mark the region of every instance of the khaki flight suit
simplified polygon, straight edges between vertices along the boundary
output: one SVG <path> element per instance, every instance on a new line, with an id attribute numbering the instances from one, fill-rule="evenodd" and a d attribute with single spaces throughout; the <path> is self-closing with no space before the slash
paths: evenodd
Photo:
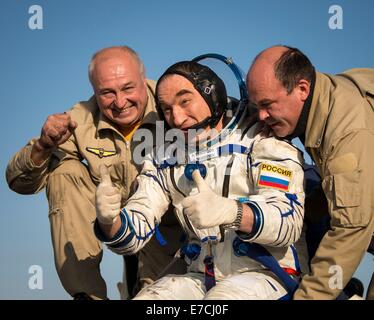
<path id="1" fill-rule="evenodd" d="M 106 164 L 110 171 L 112 182 L 121 190 L 123 206 L 133 190 L 135 179 L 140 168 L 132 160 L 132 153 L 136 145 L 134 140 L 126 141 L 123 136 L 99 110 L 94 96 L 88 101 L 80 102 L 70 109 L 69 113 L 78 126 L 68 141 L 63 144 L 40 166 L 36 166 L 31 159 L 31 149 L 36 140 L 32 140 L 13 157 L 8 165 L 6 175 L 9 187 L 20 194 L 30 194 L 37 193 L 45 187 L 49 204 L 49 215 L 56 268 L 62 284 L 66 291 L 73 296 L 77 293 L 84 292 L 94 298 L 107 298 L 106 284 L 100 273 L 99 265 L 102 258 L 102 246 L 93 233 L 93 224 L 96 218 L 95 205 L 95 195 L 96 187 L 99 183 L 99 164 Z M 180 245 L 181 230 L 171 211 L 160 226 L 160 231 L 167 241 L 167 246 L 161 246 L 156 239 L 138 254 L 140 286 L 155 280 L 160 272 L 169 264 Z M 154 98 L 154 81 L 148 81 L 148 101 L 140 128 L 154 130 L 157 117 Z M 153 144 L 148 146 L 146 152 L 152 151 Z"/>
<path id="2" fill-rule="evenodd" d="M 311 262 L 311 274 L 304 277 L 299 288 L 294 295 L 294 299 L 335 299 L 351 278 L 356 270 L 369 246 L 374 230 L 374 69 L 352 69 L 341 74 L 333 76 L 317 72 L 314 93 L 305 135 L 305 146 L 320 170 L 322 178 L 322 186 L 327 199 L 328 207 L 331 218 L 331 230 L 326 233 L 320 244 L 314 257 Z"/>

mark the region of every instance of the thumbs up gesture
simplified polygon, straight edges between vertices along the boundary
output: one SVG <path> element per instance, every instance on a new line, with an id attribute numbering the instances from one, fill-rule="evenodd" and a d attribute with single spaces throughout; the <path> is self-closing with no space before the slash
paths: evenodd
<path id="1" fill-rule="evenodd" d="M 121 196 L 119 190 L 112 184 L 110 176 L 108 169 L 103 163 L 99 168 L 101 181 L 97 188 L 96 193 L 96 212 L 98 221 L 102 224 L 106 225 L 110 225 L 114 224 L 120 213 L 121 205 Z"/>
<path id="2" fill-rule="evenodd" d="M 235 200 L 219 196 L 212 190 L 201 176 L 199 170 L 195 170 L 192 174 L 193 179 L 198 189 L 199 193 L 195 195 L 188 196 L 181 202 L 185 213 L 196 228 L 203 229 L 221 225 L 229 224 L 235 221 L 237 214 L 238 206 Z"/>

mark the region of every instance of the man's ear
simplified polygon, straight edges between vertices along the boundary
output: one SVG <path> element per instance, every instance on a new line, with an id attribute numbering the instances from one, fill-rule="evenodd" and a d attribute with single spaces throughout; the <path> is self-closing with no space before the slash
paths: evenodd
<path id="1" fill-rule="evenodd" d="M 305 102 L 309 95 L 310 91 L 310 84 L 307 80 L 303 79 L 301 79 L 298 83 L 296 87 L 297 87 L 300 98 L 303 102 Z"/>
<path id="2" fill-rule="evenodd" d="M 141 75 L 144 85 L 147 86 L 147 82 L 146 71 L 144 66 L 143 64 Z"/>
<path id="3" fill-rule="evenodd" d="M 144 73 L 143 75 L 142 73 L 141 77 L 141 81 L 142 81 L 144 86 L 147 87 L 147 79 Z"/>

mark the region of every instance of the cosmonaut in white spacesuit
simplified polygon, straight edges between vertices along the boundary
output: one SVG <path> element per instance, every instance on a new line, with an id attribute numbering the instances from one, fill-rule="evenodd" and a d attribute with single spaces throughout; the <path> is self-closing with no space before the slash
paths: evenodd
<path id="1" fill-rule="evenodd" d="M 117 254 L 133 254 L 142 248 L 153 235 L 159 236 L 157 225 L 171 202 L 175 208 L 175 212 L 188 237 L 181 252 L 188 265 L 187 273 L 180 275 L 169 274 L 141 290 L 134 299 L 283 299 L 289 297 L 292 290 L 286 283 L 303 273 L 307 261 L 305 244 L 302 238 L 304 194 L 303 183 L 302 153 L 289 142 L 277 139 L 262 131 L 262 126 L 249 111 L 246 103 L 229 101 L 223 81 L 209 68 L 196 62 L 184 61 L 170 66 L 158 81 L 156 89 L 157 106 L 162 118 L 166 121 L 167 129 L 177 129 L 187 141 L 177 139 L 173 149 L 167 144 L 161 148 L 175 151 L 164 154 L 155 149 L 153 158 L 144 161 L 143 168 L 137 179 L 137 190 L 129 199 L 124 208 L 120 208 L 120 201 L 116 189 L 112 186 L 106 167 L 102 167 L 102 181 L 97 190 L 96 199 L 97 219 L 95 223 L 95 235 Z M 280 271 L 274 273 L 266 263 L 266 259 L 272 260 Z M 199 129 L 200 135 L 189 135 L 188 129 Z M 285 280 L 278 276 L 281 272 L 290 278 Z M 174 156 L 179 152 L 186 156 Z M 212 137 L 211 131 L 218 133 Z M 198 146 L 189 150 L 191 145 Z"/>

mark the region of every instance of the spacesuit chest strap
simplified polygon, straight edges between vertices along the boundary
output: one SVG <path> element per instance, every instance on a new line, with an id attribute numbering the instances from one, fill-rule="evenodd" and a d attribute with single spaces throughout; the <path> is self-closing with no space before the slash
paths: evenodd
<path id="1" fill-rule="evenodd" d="M 298 282 L 295 281 L 287 271 L 282 268 L 277 260 L 262 246 L 256 243 L 250 243 L 242 241 L 238 236 L 233 243 L 233 247 L 235 255 L 240 256 L 247 256 L 252 259 L 256 261 L 264 266 L 274 273 L 284 285 L 291 297 L 296 290 L 298 286 Z"/>

